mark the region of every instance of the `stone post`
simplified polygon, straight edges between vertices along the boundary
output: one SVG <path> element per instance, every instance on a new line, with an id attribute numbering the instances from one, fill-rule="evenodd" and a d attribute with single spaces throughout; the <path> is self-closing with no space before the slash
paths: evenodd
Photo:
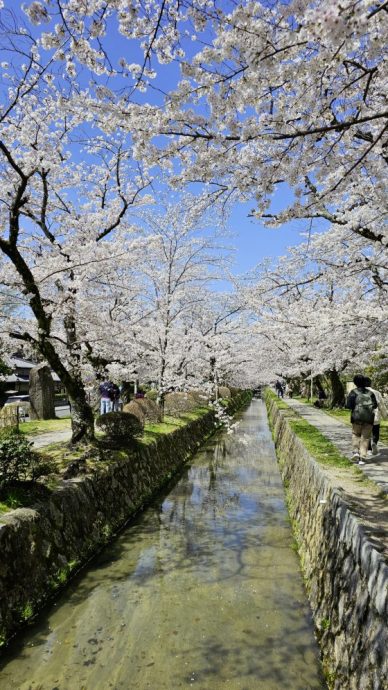
<path id="1" fill-rule="evenodd" d="M 54 383 L 51 374 L 50 369 L 47 364 L 41 363 L 31 369 L 30 374 L 29 392 L 30 398 L 30 419 L 55 419 L 55 394 Z"/>

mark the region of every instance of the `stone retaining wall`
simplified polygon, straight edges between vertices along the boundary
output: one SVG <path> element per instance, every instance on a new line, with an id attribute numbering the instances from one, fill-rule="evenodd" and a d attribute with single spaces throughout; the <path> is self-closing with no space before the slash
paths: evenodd
<path id="1" fill-rule="evenodd" d="M 0 517 L 0 645 L 5 643 L 23 622 L 27 620 L 52 596 L 54 591 L 65 583 L 74 571 L 84 564 L 107 543 L 112 536 L 158 491 L 198 448 L 215 429 L 215 417 L 213 411 L 169 434 L 159 436 L 153 444 L 141 446 L 138 451 L 120 451 L 120 459 L 108 464 L 104 463 L 89 475 L 63 481 L 47 500 L 31 509 L 17 509 Z M 251 395 L 245 391 L 232 399 L 228 411 L 233 412 L 250 401 Z"/>
<path id="2" fill-rule="evenodd" d="M 310 455 L 287 423 L 287 412 L 279 409 L 274 401 L 269 401 L 268 409 L 281 471 L 288 493 L 290 516 L 294 525 L 307 592 L 312 608 L 322 652 L 329 687 L 336 690 L 388 690 L 388 566 L 381 554 L 369 542 L 362 526 L 353 514 L 341 495 L 341 491 L 333 485 L 324 469 Z"/>

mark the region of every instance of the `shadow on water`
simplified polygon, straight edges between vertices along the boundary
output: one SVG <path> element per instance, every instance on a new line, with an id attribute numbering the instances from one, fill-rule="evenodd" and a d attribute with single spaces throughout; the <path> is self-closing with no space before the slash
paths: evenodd
<path id="1" fill-rule="evenodd" d="M 10 690 L 54 690 L 103 689 L 171 690 L 195 686 L 201 690 L 224 688 L 247 690 L 304 690 L 324 688 L 310 614 L 306 601 L 284 502 L 283 490 L 262 403 L 254 402 L 244 414 L 236 435 L 216 434 L 182 472 L 176 484 L 161 495 L 140 515 L 82 572 L 73 580 L 54 606 L 46 609 L 35 624 L 12 645 L 0 671 L 0 688 Z"/>

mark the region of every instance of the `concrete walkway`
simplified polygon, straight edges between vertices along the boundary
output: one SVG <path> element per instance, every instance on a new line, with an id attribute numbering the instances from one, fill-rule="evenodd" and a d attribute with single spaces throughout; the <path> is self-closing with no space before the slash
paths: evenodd
<path id="1" fill-rule="evenodd" d="M 71 439 L 71 429 L 65 429 L 63 430 L 43 433 L 41 434 L 28 436 L 28 440 L 33 442 L 34 449 L 42 448 L 49 445 L 53 443 L 65 442 Z"/>
<path id="2" fill-rule="evenodd" d="M 349 458 L 352 456 L 351 437 L 351 427 L 320 410 L 298 400 L 288 398 L 283 400 L 300 415 L 315 427 L 339 449 L 342 454 Z M 388 493 L 388 447 L 379 444 L 379 452 L 377 455 L 370 457 L 365 465 L 357 465 L 369 479 L 375 482 L 384 493 Z"/>

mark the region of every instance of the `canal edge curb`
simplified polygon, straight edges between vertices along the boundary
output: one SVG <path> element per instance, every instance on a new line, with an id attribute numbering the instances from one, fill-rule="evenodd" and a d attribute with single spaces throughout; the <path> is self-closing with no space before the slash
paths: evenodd
<path id="1" fill-rule="evenodd" d="M 319 640 L 328 686 L 334 690 L 385 690 L 388 686 L 388 660 L 385 652 L 388 647 L 388 566 L 381 553 L 370 541 L 363 526 L 353 513 L 341 490 L 333 484 L 327 471 L 315 461 L 291 428 L 287 418 L 291 414 L 285 409 L 279 409 L 275 401 L 267 397 L 266 402 L 281 473 L 287 490 L 290 516 L 298 544 L 302 570 Z"/>

